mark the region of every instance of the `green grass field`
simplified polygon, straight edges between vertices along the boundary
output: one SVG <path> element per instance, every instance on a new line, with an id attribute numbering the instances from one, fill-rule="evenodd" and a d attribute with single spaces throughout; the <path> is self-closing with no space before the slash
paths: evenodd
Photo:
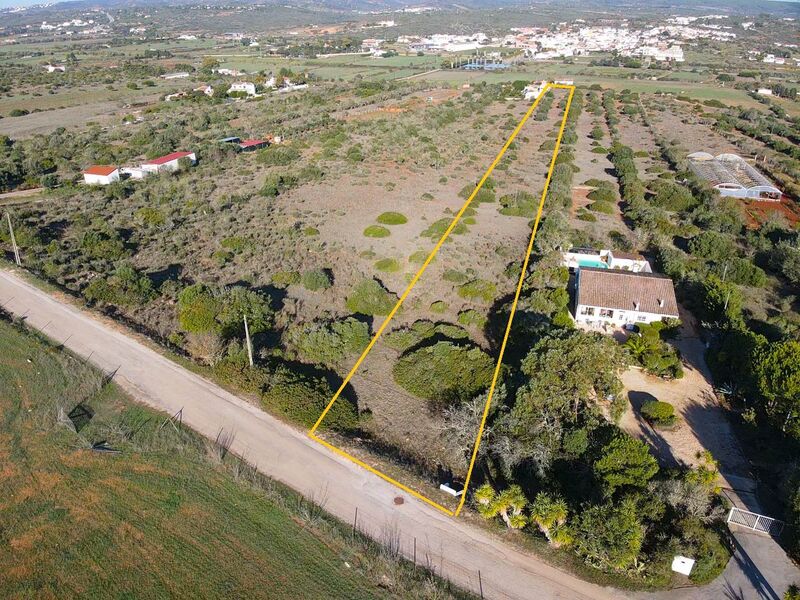
<path id="1" fill-rule="evenodd" d="M 229 456 L 221 461 L 216 447 L 185 428 L 161 427 L 165 416 L 133 403 L 114 384 L 104 385 L 102 375 L 73 357 L 5 321 L 0 321 L 0 474 L 0 597 L 5 598 L 216 598 L 349 598 L 420 597 L 422 588 L 452 598 L 440 582 L 433 583 L 429 575 L 379 551 L 375 545 L 358 536 L 288 490 L 268 480 Z M 63 424 L 63 415 L 81 402 L 94 416 L 78 433 Z M 103 439 L 122 452 L 117 455 L 92 452 L 89 444 Z M 398 589 L 385 588 L 386 580 L 396 582 Z"/>

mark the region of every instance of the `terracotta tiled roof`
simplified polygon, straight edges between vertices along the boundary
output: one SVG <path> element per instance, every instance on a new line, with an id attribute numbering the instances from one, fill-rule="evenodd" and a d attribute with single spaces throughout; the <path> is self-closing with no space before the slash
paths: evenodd
<path id="1" fill-rule="evenodd" d="M 173 152 L 173 153 L 148 161 L 143 164 L 158 165 L 167 163 L 180 158 L 188 157 L 193 153 L 189 152 Z"/>
<path id="2" fill-rule="evenodd" d="M 589 268 L 581 268 L 578 275 L 577 304 L 620 310 L 636 310 L 637 304 L 639 311 L 677 318 L 679 313 L 672 280 L 667 277 L 650 273 L 637 273 L 615 269 Z"/>
<path id="3" fill-rule="evenodd" d="M 248 140 L 243 140 L 239 145 L 243 148 L 265 144 L 269 143 L 267 140 L 251 139 L 246 139 Z"/>
<path id="4" fill-rule="evenodd" d="M 113 166 L 94 165 L 85 170 L 83 173 L 89 175 L 108 176 L 118 169 L 117 167 Z"/>

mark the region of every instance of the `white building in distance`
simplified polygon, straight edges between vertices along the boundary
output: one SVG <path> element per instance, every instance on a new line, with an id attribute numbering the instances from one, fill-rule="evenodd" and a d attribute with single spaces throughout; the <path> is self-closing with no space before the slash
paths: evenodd
<path id="1" fill-rule="evenodd" d="M 234 82 L 230 87 L 227 94 L 240 93 L 244 93 L 249 96 L 256 96 L 256 87 L 254 83 L 248 82 Z"/>

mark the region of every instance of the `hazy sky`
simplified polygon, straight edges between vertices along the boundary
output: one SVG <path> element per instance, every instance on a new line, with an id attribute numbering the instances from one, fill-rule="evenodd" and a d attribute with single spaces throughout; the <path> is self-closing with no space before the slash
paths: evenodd
<path id="1" fill-rule="evenodd" d="M 41 4 L 44 0 L 0 0 L 0 8 L 4 8 L 12 6 L 25 6 L 35 4 Z M 791 2 L 800 2 L 800 0 L 778 0 L 776 1 Z M 410 0 L 409 3 L 415 3 L 411 0 Z"/>

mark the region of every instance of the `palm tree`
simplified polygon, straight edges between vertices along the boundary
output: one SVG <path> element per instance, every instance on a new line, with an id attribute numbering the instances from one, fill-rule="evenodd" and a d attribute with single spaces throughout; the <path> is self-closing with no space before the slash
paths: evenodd
<path id="1" fill-rule="evenodd" d="M 624 346 L 634 359 L 639 360 L 643 354 L 647 351 L 648 347 L 647 344 L 641 335 L 636 334 L 629 337 Z"/>
<path id="2" fill-rule="evenodd" d="M 510 529 L 522 529 L 529 523 L 523 512 L 528 502 L 520 486 L 514 485 L 498 493 L 488 484 L 484 484 L 476 490 L 474 497 L 478 505 L 478 511 L 483 517 L 488 519 L 500 516 Z"/>
<path id="3" fill-rule="evenodd" d="M 559 547 L 568 541 L 568 537 L 563 527 L 567 517 L 568 509 L 564 500 L 560 498 L 554 497 L 541 491 L 536 497 L 531 507 L 531 518 L 537 525 L 552 546 Z"/>

